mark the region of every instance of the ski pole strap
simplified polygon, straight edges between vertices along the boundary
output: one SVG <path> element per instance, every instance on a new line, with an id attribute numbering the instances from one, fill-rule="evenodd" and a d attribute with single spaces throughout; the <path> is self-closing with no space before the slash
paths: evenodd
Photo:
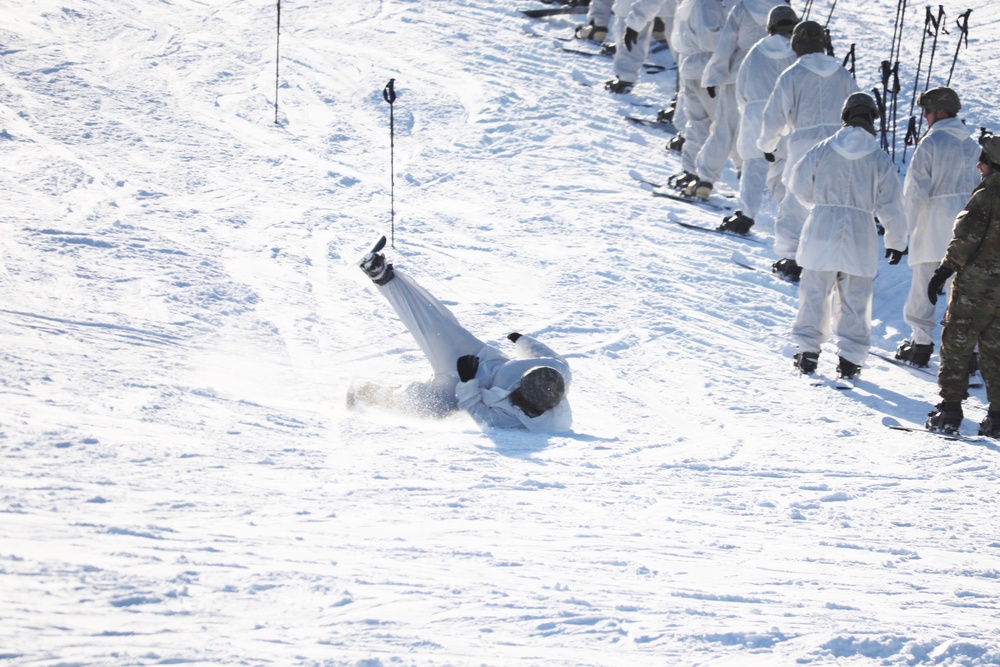
<path id="1" fill-rule="evenodd" d="M 916 118 L 915 116 L 910 116 L 906 133 L 904 139 L 904 145 L 909 146 L 916 145 L 918 133 Z"/>
<path id="2" fill-rule="evenodd" d="M 386 102 L 392 105 L 396 98 L 396 94 L 394 90 L 394 79 L 390 79 L 386 85 L 383 90 L 383 96 Z"/>

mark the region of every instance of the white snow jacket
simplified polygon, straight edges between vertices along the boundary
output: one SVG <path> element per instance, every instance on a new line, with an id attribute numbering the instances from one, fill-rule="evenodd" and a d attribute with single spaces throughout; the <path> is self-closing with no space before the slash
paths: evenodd
<path id="1" fill-rule="evenodd" d="M 764 109 L 762 128 L 757 143 L 762 152 L 774 152 L 783 136 L 788 136 L 787 156 L 783 176 L 786 183 L 794 164 L 816 143 L 834 134 L 841 125 L 840 112 L 846 97 L 859 90 L 855 80 L 836 58 L 821 53 L 812 53 L 800 57 L 780 75 Z"/>
<path id="2" fill-rule="evenodd" d="M 904 200 L 908 223 L 909 242 L 908 265 L 931 262 L 938 263 L 942 260 L 952 236 L 954 221 L 967 202 L 973 189 L 978 185 L 980 178 L 976 165 L 981 148 L 968 129 L 958 118 L 944 118 L 933 124 L 918 145 L 912 157 L 904 182 Z"/>
<path id="3" fill-rule="evenodd" d="M 514 343 L 518 357 L 511 359 L 494 347 L 486 345 L 476 354 L 480 361 L 476 377 L 466 382 L 458 382 L 455 392 L 459 408 L 468 411 L 477 422 L 485 426 L 500 428 L 524 428 L 534 432 L 557 432 L 569 430 L 572 424 L 572 415 L 566 396 L 553 408 L 534 418 L 528 416 L 510 402 L 509 396 L 519 385 L 520 378 L 527 371 L 537 366 L 545 366 L 555 368 L 563 377 L 567 394 L 571 381 L 571 372 L 566 360 L 542 343 L 529 336 L 522 336 Z"/>
<path id="4" fill-rule="evenodd" d="M 767 20 L 770 10 L 779 3 L 775 0 L 739 0 L 729 12 L 718 37 L 717 46 L 706 65 L 702 80 L 703 87 L 718 86 L 735 82 L 739 68 L 748 51 L 761 39 L 767 36 Z"/>
<path id="5" fill-rule="evenodd" d="M 631 28 L 637 32 L 641 31 L 652 21 L 657 17 L 662 15 L 664 11 L 669 9 L 667 5 L 676 5 L 677 0 L 634 0 L 625 19 L 625 23 L 626 27 Z"/>
<path id="6" fill-rule="evenodd" d="M 681 79 L 701 81 L 705 66 L 718 44 L 718 37 L 726 18 L 727 13 L 734 0 L 681 0 L 674 18 L 674 24 L 669 43 L 675 54 L 679 56 L 679 75 Z"/>
<path id="7" fill-rule="evenodd" d="M 837 271 L 857 276 L 875 278 L 879 257 L 879 242 L 873 211 L 885 228 L 885 248 L 901 249 L 905 247 L 906 223 L 902 200 L 902 187 L 895 166 L 874 137 L 860 127 L 843 127 L 831 137 L 817 144 L 794 166 L 788 188 L 810 212 L 802 228 L 796 262 L 805 269 L 820 271 Z"/>
<path id="8" fill-rule="evenodd" d="M 740 114 L 739 138 L 737 146 L 741 157 L 745 160 L 762 157 L 762 153 L 756 143 L 762 129 L 764 108 L 779 76 L 786 68 L 795 62 L 796 56 L 787 37 L 779 35 L 770 35 L 760 40 L 750 49 L 739 68 L 736 79 L 736 99 Z"/>

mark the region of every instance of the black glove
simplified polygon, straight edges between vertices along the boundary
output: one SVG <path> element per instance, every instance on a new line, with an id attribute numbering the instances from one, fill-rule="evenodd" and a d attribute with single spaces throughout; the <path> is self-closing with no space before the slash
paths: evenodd
<path id="1" fill-rule="evenodd" d="M 774 153 L 770 152 L 765 152 L 764 154 L 764 158 L 770 163 L 774 163 L 776 160 Z"/>
<path id="2" fill-rule="evenodd" d="M 714 86 L 710 86 L 706 89 L 710 98 L 715 98 L 717 93 L 716 92 L 716 87 Z"/>
<path id="3" fill-rule="evenodd" d="M 467 382 L 473 379 L 477 372 L 479 365 L 479 358 L 475 355 L 465 355 L 457 359 L 457 371 L 461 382 Z"/>
<path id="4" fill-rule="evenodd" d="M 518 339 L 522 336 L 520 333 L 514 332 L 510 333 L 507 337 L 509 341 L 516 343 Z"/>
<path id="5" fill-rule="evenodd" d="M 637 43 L 638 36 L 638 32 L 631 28 L 626 28 L 624 36 L 624 45 L 628 51 L 631 51 L 633 46 Z"/>
<path id="6" fill-rule="evenodd" d="M 885 253 L 885 257 L 889 259 L 888 264 L 891 265 L 898 265 L 902 258 L 906 251 L 900 251 L 890 248 L 886 248 Z"/>
<path id="7" fill-rule="evenodd" d="M 928 284 L 927 291 L 928 297 L 931 304 L 937 304 L 938 295 L 942 293 L 942 289 L 944 284 L 947 280 L 955 272 L 946 266 L 942 266 L 936 269 Z"/>

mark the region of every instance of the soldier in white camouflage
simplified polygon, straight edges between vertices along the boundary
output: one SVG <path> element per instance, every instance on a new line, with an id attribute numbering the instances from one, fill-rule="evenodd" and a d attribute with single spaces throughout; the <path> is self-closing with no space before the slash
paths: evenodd
<path id="1" fill-rule="evenodd" d="M 928 416 L 926 428 L 941 432 L 958 432 L 963 419 L 962 402 L 968 397 L 969 359 L 978 342 L 980 369 L 986 386 L 990 409 L 979 430 L 980 435 L 1000 438 L 1000 136 L 988 136 L 983 140 L 978 166 L 982 178 L 965 207 L 956 217 L 952 238 L 944 258 L 928 283 L 928 297 L 933 304 L 945 282 L 954 275 L 948 307 L 944 316 L 938 382 L 942 400 Z"/>

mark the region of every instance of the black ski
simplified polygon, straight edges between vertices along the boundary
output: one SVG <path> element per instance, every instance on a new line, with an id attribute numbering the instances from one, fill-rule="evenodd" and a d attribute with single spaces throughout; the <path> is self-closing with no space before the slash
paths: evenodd
<path id="1" fill-rule="evenodd" d="M 529 18 L 541 18 L 560 15 L 585 14 L 589 11 L 586 6 L 563 6 L 561 7 L 534 9 L 525 9 L 520 11 Z"/>
<path id="2" fill-rule="evenodd" d="M 758 244 L 765 244 L 765 241 L 751 236 L 737 234 L 733 232 L 704 226 L 667 218 L 665 222 L 673 223 L 685 228 L 729 237 L 734 239 L 747 241 Z"/>
<path id="3" fill-rule="evenodd" d="M 726 213 L 732 212 L 735 207 L 731 204 L 725 204 L 711 200 L 705 200 L 698 197 L 668 192 L 662 189 L 652 189 L 652 196 L 662 197 L 708 209 L 719 212 Z M 719 231 L 709 228 L 702 228 L 708 231 Z M 722 233 L 731 233 L 729 232 L 719 232 Z"/>
<path id="4" fill-rule="evenodd" d="M 557 36 L 554 40 L 556 46 L 566 52 L 577 54 L 589 57 L 599 57 L 612 58 L 613 54 L 608 53 L 598 46 L 595 50 L 589 50 L 572 46 L 566 46 L 571 41 Z M 657 74 L 672 69 L 662 65 L 646 62 L 642 66 L 644 72 L 651 74 Z"/>
<path id="5" fill-rule="evenodd" d="M 894 358 L 875 350 L 869 350 L 869 354 L 894 365 L 925 374 L 937 378 L 937 372 L 927 367 L 917 367 L 902 360 Z M 982 388 L 984 385 L 980 382 L 973 382 L 970 378 L 969 388 Z"/>
<path id="6" fill-rule="evenodd" d="M 883 425 L 893 430 L 908 432 L 923 433 L 937 436 L 949 440 L 984 445 L 988 448 L 996 451 L 1000 451 L 1000 447 L 994 444 L 990 439 L 985 436 L 974 436 L 964 435 L 960 433 L 948 433 L 933 431 L 923 428 L 905 425 L 901 423 L 893 417 L 885 416 L 882 420 Z"/>
<path id="7" fill-rule="evenodd" d="M 662 121 L 652 117 L 645 117 L 627 115 L 623 116 L 629 121 L 637 124 L 661 130 L 669 134 L 674 135 L 678 134 L 678 129 L 670 121 Z"/>

